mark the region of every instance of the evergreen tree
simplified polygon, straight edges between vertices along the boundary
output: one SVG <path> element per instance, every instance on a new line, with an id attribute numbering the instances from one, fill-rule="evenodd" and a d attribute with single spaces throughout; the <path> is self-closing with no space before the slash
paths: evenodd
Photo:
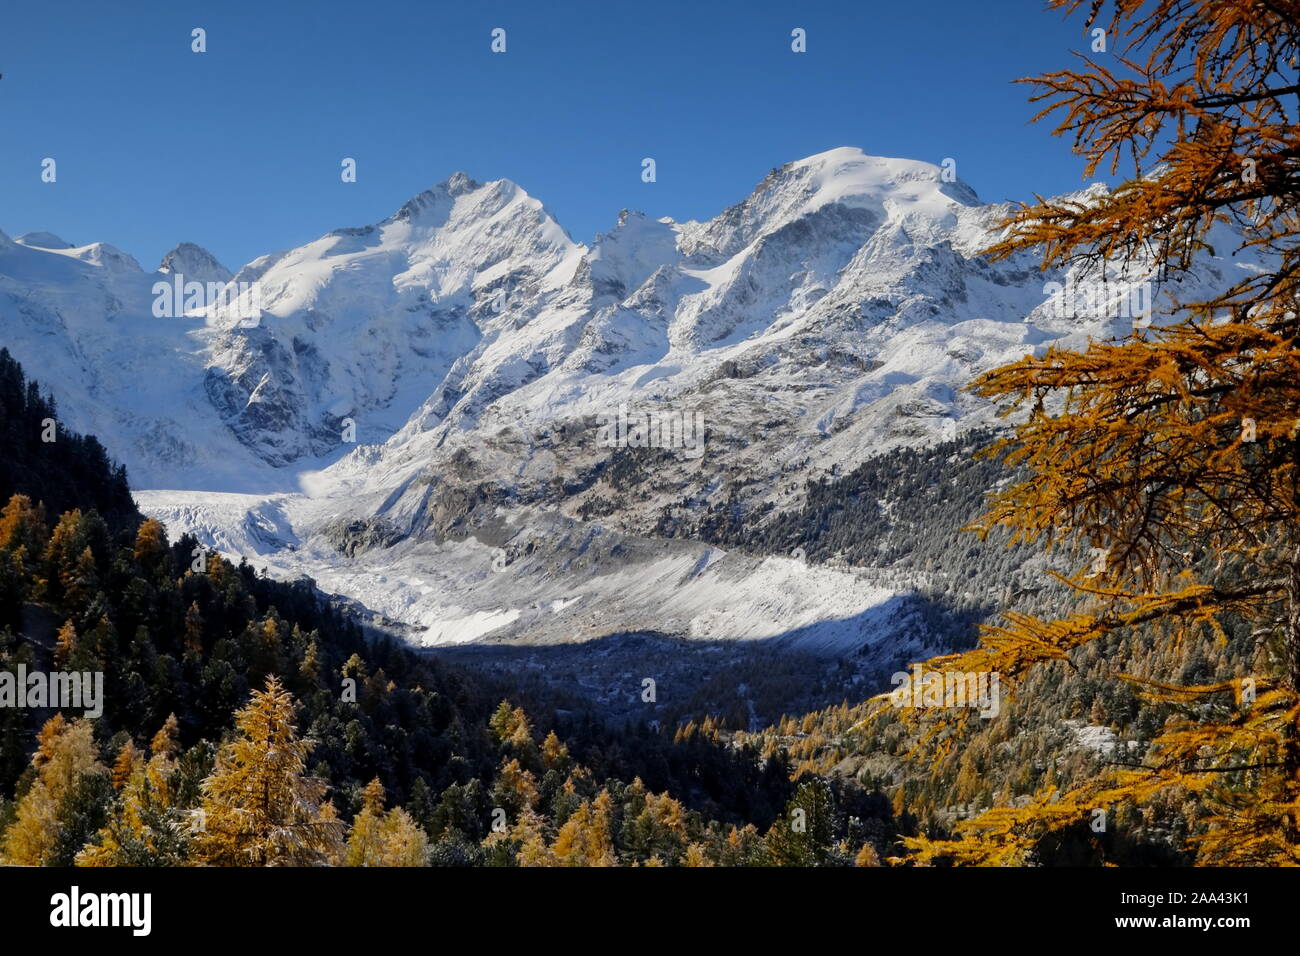
<path id="1" fill-rule="evenodd" d="M 829 785 L 819 777 L 801 783 L 786 807 L 785 811 L 774 823 L 765 838 L 767 849 L 777 866 L 822 866 L 834 863 L 833 844 L 836 811 L 834 797 Z"/>

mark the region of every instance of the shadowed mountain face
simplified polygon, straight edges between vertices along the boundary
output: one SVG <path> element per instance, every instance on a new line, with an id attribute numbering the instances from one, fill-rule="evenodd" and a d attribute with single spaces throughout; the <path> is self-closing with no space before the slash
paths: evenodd
<path id="1" fill-rule="evenodd" d="M 869 575 L 723 551 L 700 522 L 751 523 L 804 506 L 808 483 L 849 473 L 866 458 L 963 434 L 989 421 L 992 412 L 960 389 L 976 373 L 1034 350 L 1131 330 L 1131 319 L 1079 285 L 1090 277 L 1039 273 L 1027 258 L 990 263 L 981 257 L 1005 208 L 982 205 L 972 190 L 928 163 L 879 158 L 843 147 L 777 168 L 748 197 L 707 222 L 674 222 L 627 211 L 589 246 L 575 243 L 536 200 L 510 181 L 479 183 L 459 173 L 372 226 L 337 230 L 299 248 L 261 257 L 231 275 L 201 248 L 184 242 L 152 274 L 109 245 L 74 246 L 46 233 L 0 239 L 0 342 L 59 392 L 61 412 L 73 427 L 97 434 L 129 467 L 142 505 L 174 528 L 283 574 L 308 573 L 430 644 L 509 640 L 549 643 L 640 630 L 719 640 L 778 638 L 834 652 L 890 639 L 892 601 L 920 585 L 884 567 Z M 235 311 L 186 295 L 168 315 L 158 300 L 192 280 L 241 304 Z M 1206 254 L 1195 283 L 1218 287 L 1232 265 Z M 1132 266 L 1105 277 L 1119 297 L 1150 279 Z"/>

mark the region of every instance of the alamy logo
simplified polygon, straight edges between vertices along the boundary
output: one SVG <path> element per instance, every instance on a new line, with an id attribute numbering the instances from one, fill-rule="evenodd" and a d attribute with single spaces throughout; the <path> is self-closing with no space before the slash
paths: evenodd
<path id="1" fill-rule="evenodd" d="M 81 893 L 78 886 L 73 885 L 68 893 L 56 893 L 51 898 L 50 924 L 54 927 L 130 927 L 134 936 L 148 936 L 151 931 L 151 893 Z"/>
<path id="2" fill-rule="evenodd" d="M 182 274 L 176 273 L 170 282 L 160 280 L 154 284 L 151 291 L 154 295 L 153 316 L 160 318 L 171 318 L 208 313 L 218 319 L 235 319 L 241 327 L 254 327 L 259 324 L 262 313 L 262 298 L 260 282 L 210 282 L 186 281 Z"/>
<path id="3" fill-rule="evenodd" d="M 630 448 L 682 448 L 687 458 L 697 459 L 704 453 L 705 429 L 703 413 L 668 410 L 639 411 L 629 409 L 626 404 L 619 404 L 617 415 L 602 413 L 599 417 L 600 430 L 598 440 L 601 447 Z"/>
<path id="4" fill-rule="evenodd" d="M 1069 278 L 1065 283 L 1050 281 L 1043 285 L 1043 295 L 1048 298 L 1048 312 L 1055 318 L 1129 318 L 1138 326 L 1149 325 L 1152 308 L 1152 291 L 1150 283 L 1127 283 L 1104 281 L 1078 281 Z"/>
<path id="5" fill-rule="evenodd" d="M 1000 679 L 998 673 L 980 672 L 927 671 L 919 664 L 914 664 L 911 672 L 897 672 L 891 676 L 891 683 L 898 688 L 888 695 L 895 708 L 973 708 L 979 710 L 979 716 L 986 719 L 996 717 L 1000 710 Z"/>
<path id="6" fill-rule="evenodd" d="M 0 671 L 0 707 L 25 708 L 83 709 L 85 717 L 93 719 L 102 715 L 104 672 L 28 672 L 25 664 L 19 663 L 15 671 Z"/>

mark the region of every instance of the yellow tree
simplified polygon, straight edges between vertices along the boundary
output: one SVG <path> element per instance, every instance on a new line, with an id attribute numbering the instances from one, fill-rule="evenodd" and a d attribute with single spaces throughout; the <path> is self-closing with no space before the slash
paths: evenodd
<path id="1" fill-rule="evenodd" d="M 1194 793 L 1203 809 L 1195 845 L 1202 863 L 1300 863 L 1300 358 L 1297 304 L 1300 285 L 1300 131 L 1294 66 L 1300 51 L 1300 3 L 1295 0 L 1094 0 L 1087 11 L 1086 29 L 1105 29 L 1112 54 L 1034 80 L 1040 99 L 1092 171 L 1131 163 L 1135 177 L 1111 193 L 1077 201 L 1038 201 L 1014 212 L 993 257 L 1033 249 L 1046 267 L 1073 267 L 1086 276 L 1135 265 L 1172 279 L 1197 268 L 1195 255 L 1248 251 L 1263 264 L 1204 301 L 1172 301 L 1166 322 L 1076 350 L 1052 349 L 983 375 L 973 390 L 1006 406 L 1019 423 L 996 450 L 1027 477 L 998 495 L 980 529 L 1009 528 L 1014 538 L 1079 548 L 1079 570 L 1067 581 L 1082 597 L 1074 614 L 1051 621 L 1017 613 L 985 632 L 980 648 L 942 663 L 955 671 L 994 671 L 1010 686 L 1047 662 L 1070 662 L 1077 649 L 1139 630 L 1168 648 L 1245 631 L 1260 644 L 1251 671 L 1196 686 L 1181 686 L 1177 675 L 1114 674 L 1150 697 L 1179 704 L 1185 716 L 1170 722 L 1139 759 L 1065 794 L 1045 789 L 1023 808 L 997 808 L 967 822 L 956 841 L 911 841 L 921 862 L 945 857 L 976 864 L 1028 861 L 1042 835 L 1116 805 L 1152 806 L 1165 793 Z M 1212 227 L 1238 238 L 1235 249 L 1206 247 Z M 1075 13 L 1081 0 L 1051 0 L 1051 6 Z"/>
<path id="2" fill-rule="evenodd" d="M 0 549 L 14 551 L 22 549 L 27 559 L 35 563 L 35 558 L 43 553 L 49 535 L 43 503 L 34 505 L 28 496 L 14 494 L 0 513 Z"/>
<path id="3" fill-rule="evenodd" d="M 76 865 L 86 867 L 131 866 L 182 866 L 187 860 L 195 821 L 184 808 L 177 805 L 175 783 L 178 723 L 173 713 L 153 737 L 148 761 L 129 741 L 120 751 L 112 772 L 114 786 L 119 796 L 110 816 L 93 841 L 77 854 Z"/>
<path id="4" fill-rule="evenodd" d="M 135 774 L 143 769 L 144 761 L 143 757 L 132 741 L 129 740 L 120 748 L 112 769 L 112 782 L 115 790 L 121 791 Z"/>
<path id="5" fill-rule="evenodd" d="M 64 825 L 59 811 L 82 780 L 89 775 L 108 775 L 108 770 L 101 762 L 94 742 L 92 722 L 84 718 L 69 723 L 58 713 L 44 724 L 38 736 L 38 746 L 32 762 L 38 774 L 27 792 L 19 801 L 14 822 L 4 833 L 0 845 L 0 861 L 14 865 L 48 865 L 55 862 Z"/>
<path id="6" fill-rule="evenodd" d="M 562 773 L 567 771 L 571 762 L 569 750 L 552 729 L 544 739 L 541 751 L 542 762 L 545 769 L 550 770 L 555 770 Z"/>
<path id="7" fill-rule="evenodd" d="M 551 848 L 558 865 L 605 867 L 618 865 L 613 839 L 612 827 L 613 801 L 607 790 L 602 789 L 592 801 L 584 801 L 561 827 Z"/>
<path id="8" fill-rule="evenodd" d="M 202 783 L 202 831 L 196 841 L 198 859 L 211 865 L 241 866 L 320 865 L 336 858 L 342 847 L 343 824 L 335 818 L 332 805 L 325 800 L 326 783 L 306 774 L 306 762 L 313 745 L 299 737 L 294 726 L 294 700 L 275 677 L 270 677 L 264 690 L 253 694 L 249 704 L 236 714 L 236 738 L 220 748 L 213 773 Z"/>
<path id="9" fill-rule="evenodd" d="M 494 830 L 483 840 L 483 846 L 490 849 L 502 844 L 511 850 L 518 865 L 522 867 L 552 867 L 560 864 L 546 841 L 547 824 L 545 819 L 533 809 L 525 808 L 517 817 L 510 829 Z"/>
<path id="10" fill-rule="evenodd" d="M 716 865 L 708 858 L 706 847 L 699 843 L 692 843 L 687 846 L 682 865 L 686 867 L 697 868 L 712 867 Z"/>
<path id="11" fill-rule="evenodd" d="M 78 639 L 73 621 L 69 619 L 59 630 L 56 637 L 56 643 L 53 658 L 53 662 L 56 669 L 66 669 L 77 649 L 77 643 Z"/>
<path id="12" fill-rule="evenodd" d="M 164 526 L 156 519 L 148 518 L 138 528 L 133 550 L 134 560 L 151 569 L 167 552 L 167 540 Z"/>
<path id="13" fill-rule="evenodd" d="M 493 790 L 493 800 L 513 817 L 538 804 L 539 797 L 536 780 L 533 774 L 522 766 L 517 758 L 503 759 Z"/>
<path id="14" fill-rule="evenodd" d="M 427 836 L 402 807 L 384 812 L 385 789 L 376 777 L 364 790 L 362 809 L 355 818 L 343 857 L 343 864 L 347 866 L 373 866 L 404 867 L 423 866 L 427 864 Z"/>

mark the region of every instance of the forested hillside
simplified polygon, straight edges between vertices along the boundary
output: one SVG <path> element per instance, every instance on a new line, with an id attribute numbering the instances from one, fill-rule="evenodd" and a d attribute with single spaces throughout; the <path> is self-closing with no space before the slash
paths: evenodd
<path id="1" fill-rule="evenodd" d="M 1222 643 L 1209 636 L 1171 648 L 1151 634 L 1131 633 L 1077 651 L 1064 661 L 1039 669 L 1002 700 L 998 720 L 969 719 L 957 730 L 944 729 L 941 747 L 926 736 L 936 731 L 942 714 L 916 724 L 883 699 L 787 717 L 757 734 L 737 734 L 738 742 L 758 747 L 765 754 L 786 753 L 797 780 L 805 773 L 854 780 L 864 788 L 890 793 L 896 809 L 915 815 L 919 829 L 935 837 L 952 834 L 952 825 L 996 806 L 1025 806 L 1041 792 L 1069 791 L 1118 766 L 1138 766 L 1167 725 L 1187 716 L 1187 707 L 1146 697 L 1131 684 L 1115 679 L 1118 672 L 1156 681 L 1171 673 L 1190 685 L 1209 685 L 1248 673 L 1263 651 L 1244 626 L 1229 623 Z M 1204 832 L 1213 810 L 1190 786 L 1179 795 L 1166 797 L 1140 810 L 1121 806 L 1108 820 L 1105 832 L 1095 832 L 1086 813 L 1073 826 L 1035 845 L 1035 862 L 1046 865 L 1191 863 L 1188 838 Z"/>
<path id="2" fill-rule="evenodd" d="M 7 501 L 14 493 L 37 488 L 48 513 L 58 515 L 76 508 L 95 509 L 113 530 L 135 525 L 142 519 L 132 500 L 124 467 L 111 466 L 105 449 L 94 436 L 81 436 L 58 427 L 54 396 L 42 394 L 36 382 L 27 380 L 21 367 L 5 348 L 0 347 L 0 441 L 5 452 L 0 457 L 0 501 Z"/>

